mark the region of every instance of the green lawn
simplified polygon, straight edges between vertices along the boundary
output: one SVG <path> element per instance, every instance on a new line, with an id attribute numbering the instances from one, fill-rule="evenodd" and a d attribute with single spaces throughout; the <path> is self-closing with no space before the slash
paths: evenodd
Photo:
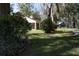
<path id="1" fill-rule="evenodd" d="M 32 55 L 37 56 L 54 56 L 58 55 L 56 56 L 65 55 L 78 55 L 79 57 L 79 37 L 75 36 L 72 36 L 71 33 L 72 30 L 68 30 L 70 31 L 66 30 L 68 31 L 64 30 L 66 31 L 58 30 L 56 32 L 49 34 L 45 34 L 43 31 L 39 30 L 33 30 L 29 32 L 28 35 L 30 40 L 32 44 Z"/>

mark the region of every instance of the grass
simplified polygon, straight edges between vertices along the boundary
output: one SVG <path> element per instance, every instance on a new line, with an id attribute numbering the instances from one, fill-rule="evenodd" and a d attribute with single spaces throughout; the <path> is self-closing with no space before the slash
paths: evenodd
<path id="1" fill-rule="evenodd" d="M 73 36 L 70 34 L 72 30 L 70 31 L 66 30 L 68 31 L 65 30 L 65 31 L 60 30 L 55 32 L 56 33 L 47 34 L 46 35 L 43 31 L 39 30 L 34 31 L 36 30 L 33 31 L 32 29 L 32 32 L 28 33 L 29 39 L 31 40 L 32 46 L 32 55 L 35 56 L 71 56 L 76 55 L 74 56 L 79 56 L 79 37 L 75 36 Z"/>
<path id="2" fill-rule="evenodd" d="M 32 42 L 32 55 L 34 55 L 37 56 L 35 55 L 42 56 L 46 56 L 59 55 L 79 55 L 79 47 L 78 49 L 79 45 L 79 37 L 56 37 L 56 38 L 42 39 L 35 39 L 31 40 Z M 77 50 L 76 51 L 76 49 L 77 49 Z"/>

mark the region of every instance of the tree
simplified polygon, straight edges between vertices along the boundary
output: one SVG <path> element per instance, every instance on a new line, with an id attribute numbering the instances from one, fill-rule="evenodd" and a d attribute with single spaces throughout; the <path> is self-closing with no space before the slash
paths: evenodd
<path id="1" fill-rule="evenodd" d="M 32 13 L 31 8 L 31 4 L 29 3 L 21 3 L 20 5 L 19 3 L 20 12 L 26 16 L 31 16 L 31 11 Z"/>
<path id="2" fill-rule="evenodd" d="M 53 7 L 52 2 L 47 9 L 48 9 L 47 18 L 48 19 L 46 19 L 42 22 L 42 26 L 46 33 L 51 33 L 53 30 L 54 32 L 57 27 L 53 21 L 52 17 L 53 19 L 52 15 L 53 17 L 52 12 L 52 5 Z"/>
<path id="3" fill-rule="evenodd" d="M 41 16 L 40 18 L 39 12 L 36 11 L 36 12 L 33 11 L 32 13 L 33 19 L 38 20 L 42 21 L 41 20 Z"/>
<path id="4" fill-rule="evenodd" d="M 10 4 L 8 3 L 0 3 L 0 16 L 5 15 L 11 14 L 10 13 Z"/>
<path id="5" fill-rule="evenodd" d="M 6 56 L 10 56 L 11 54 L 11 56 L 22 55 L 30 55 L 31 54 L 30 49 L 30 42 L 28 40 L 27 36 L 25 35 L 29 29 L 29 24 L 26 20 L 26 19 L 23 18 L 20 14 L 21 13 L 15 13 L 17 14 L 10 15 L 10 4 L 6 3 L 2 4 L 0 4 L 0 43 L 1 41 L 0 46 L 0 55 Z"/>
<path id="6" fill-rule="evenodd" d="M 78 11 L 77 8 L 78 7 L 77 4 L 73 4 L 72 3 L 68 4 L 65 4 L 65 16 L 68 16 L 65 18 L 68 18 L 67 22 L 68 20 L 68 26 L 66 27 L 70 27 L 75 28 L 76 24 L 76 20 L 78 19 L 76 19 Z M 75 16 L 76 16 L 76 17 L 75 18 Z"/>
<path id="7" fill-rule="evenodd" d="M 33 19 L 36 20 L 41 20 L 40 13 L 36 10 L 34 11 L 33 9 L 34 5 L 30 3 L 21 3 L 23 4 L 19 4 L 20 12 L 25 16 L 29 16 L 27 17 L 33 16 Z"/>
<path id="8" fill-rule="evenodd" d="M 56 23 L 58 20 L 59 22 L 61 12 L 60 14 L 60 9 L 62 13 L 62 8 L 63 10 L 62 5 L 63 4 L 55 3 L 50 3 L 52 4 L 47 3 L 42 5 L 44 6 L 42 7 L 43 11 L 43 16 L 44 14 L 46 18 L 47 17 L 49 13 L 49 7 L 51 9 L 50 14 L 51 12 L 51 17 L 53 22 Z M 51 5 L 51 6 L 50 7 L 50 5 Z"/>

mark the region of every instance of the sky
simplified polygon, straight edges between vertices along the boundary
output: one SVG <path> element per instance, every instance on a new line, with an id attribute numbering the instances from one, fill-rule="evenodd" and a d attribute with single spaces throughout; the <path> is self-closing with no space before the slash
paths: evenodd
<path id="1" fill-rule="evenodd" d="M 33 10 L 36 11 L 41 11 L 41 7 L 39 6 L 42 4 L 38 3 L 33 3 L 33 7 L 34 5 Z M 16 3 L 14 4 L 13 4 L 12 8 L 13 6 L 13 12 L 18 12 L 19 11 L 18 4 Z"/>
<path id="2" fill-rule="evenodd" d="M 18 4 L 16 3 L 12 5 L 13 11 L 14 12 L 18 12 L 19 11 Z"/>

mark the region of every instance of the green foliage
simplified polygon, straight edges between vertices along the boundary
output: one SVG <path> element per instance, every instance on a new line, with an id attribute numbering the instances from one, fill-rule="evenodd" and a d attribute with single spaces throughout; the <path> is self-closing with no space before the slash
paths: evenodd
<path id="1" fill-rule="evenodd" d="M 24 14 L 22 15 L 29 16 L 31 15 L 31 4 L 29 3 L 21 3 L 20 5 L 19 3 L 20 12 Z"/>
<path id="2" fill-rule="evenodd" d="M 68 22 L 67 27 L 74 28 L 79 27 L 75 25 L 78 23 L 76 22 L 78 19 L 78 4 L 74 4 L 70 3 L 71 4 L 65 4 L 65 8 L 64 12 L 65 10 L 64 14 L 65 16 L 64 17 L 66 18 L 67 22 Z M 67 19 L 68 19 L 68 20 L 67 21 Z"/>
<path id="3" fill-rule="evenodd" d="M 26 20 L 19 16 L 15 15 L 11 16 L 4 16 L 0 17 L 0 43 L 1 41 L 0 46 L 0 55 L 29 55 L 29 46 L 30 48 L 27 36 L 25 36 L 26 33 L 29 29 L 29 25 L 30 25 Z"/>
<path id="4" fill-rule="evenodd" d="M 46 20 L 42 21 L 41 26 L 43 30 L 47 33 L 51 33 L 51 31 L 55 31 L 55 30 L 57 27 L 57 25 L 52 22 L 51 18 L 47 18 L 49 19 L 44 19 Z"/>
<path id="5" fill-rule="evenodd" d="M 33 19 L 38 20 L 40 20 L 41 19 L 40 14 L 39 12 L 35 10 L 36 11 L 33 10 L 34 6 L 33 4 L 27 3 L 24 4 L 24 3 L 20 4 L 19 3 L 20 12 L 25 16 L 29 16 L 27 17 L 33 16 Z"/>
<path id="6" fill-rule="evenodd" d="M 39 14 L 39 12 L 32 12 L 33 18 L 36 20 L 41 20 L 41 18 Z"/>

